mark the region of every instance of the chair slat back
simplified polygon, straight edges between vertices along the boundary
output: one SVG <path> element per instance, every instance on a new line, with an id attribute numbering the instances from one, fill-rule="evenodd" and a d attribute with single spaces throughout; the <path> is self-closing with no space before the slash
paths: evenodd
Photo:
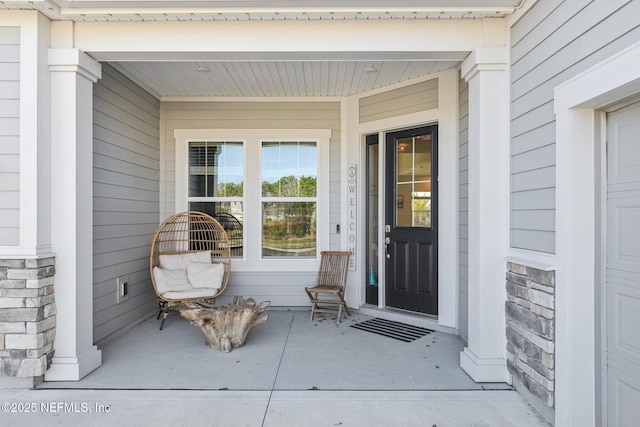
<path id="1" fill-rule="evenodd" d="M 323 251 L 321 254 L 321 262 L 318 277 L 317 286 L 336 286 L 340 288 L 345 288 L 349 258 L 352 252 L 342 251 Z"/>

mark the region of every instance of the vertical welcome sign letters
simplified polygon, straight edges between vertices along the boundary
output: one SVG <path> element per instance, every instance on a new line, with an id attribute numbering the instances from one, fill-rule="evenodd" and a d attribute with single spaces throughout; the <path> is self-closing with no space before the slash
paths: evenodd
<path id="1" fill-rule="evenodd" d="M 347 172 L 347 185 L 348 195 L 347 206 L 347 215 L 348 219 L 347 228 L 347 241 L 348 249 L 352 254 L 349 260 L 349 271 L 356 271 L 356 253 L 357 231 L 357 166 L 354 164 L 349 166 Z"/>

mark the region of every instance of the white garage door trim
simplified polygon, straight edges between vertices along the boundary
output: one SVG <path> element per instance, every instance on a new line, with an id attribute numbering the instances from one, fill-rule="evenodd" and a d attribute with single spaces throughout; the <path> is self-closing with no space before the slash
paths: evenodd
<path id="1" fill-rule="evenodd" d="M 602 247 L 596 233 L 599 215 L 594 208 L 597 194 L 595 186 L 586 184 L 596 182 L 596 150 L 600 136 L 596 129 L 596 111 L 640 92 L 640 43 L 636 43 L 556 88 L 554 105 L 556 116 L 556 258 L 558 268 L 556 274 L 557 287 L 556 304 L 556 425 L 595 425 L 600 423 L 596 409 L 596 373 L 596 284 L 600 284 L 595 275 L 596 261 L 600 256 Z"/>

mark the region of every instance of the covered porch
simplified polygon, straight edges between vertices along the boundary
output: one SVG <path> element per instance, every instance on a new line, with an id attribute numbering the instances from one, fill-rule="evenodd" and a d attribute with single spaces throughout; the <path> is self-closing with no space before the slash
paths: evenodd
<path id="1" fill-rule="evenodd" d="M 170 317 L 162 331 L 158 329 L 159 321 L 151 317 L 99 346 L 103 356 L 103 366 L 78 382 L 44 382 L 37 390 L 2 391 L 4 401 L 61 401 L 87 405 L 92 413 L 39 414 L 50 425 L 62 425 L 72 421 L 88 420 L 99 425 L 112 425 L 118 419 L 129 422 L 134 419 L 145 425 L 158 422 L 164 425 L 237 425 L 258 426 L 279 425 L 456 425 L 469 424 L 537 426 L 546 425 L 535 409 L 506 383 L 475 383 L 459 366 L 459 354 L 465 345 L 458 336 L 445 332 L 434 331 L 409 343 L 352 327 L 373 318 L 357 312 L 337 325 L 332 318 L 309 320 L 309 310 L 304 308 L 286 309 L 268 309 L 269 320 L 252 330 L 245 345 L 226 354 L 205 346 L 201 331 L 177 315 Z M 19 414 L 11 414 L 9 425 L 22 419 Z M 101 411 L 103 405 L 109 405 L 109 412 Z M 33 422 L 33 413 L 27 420 Z"/>
<path id="2" fill-rule="evenodd" d="M 309 320 L 309 310 L 301 306 L 291 309 L 280 308 L 268 309 L 269 319 L 250 331 L 245 345 L 226 353 L 205 346 L 203 333 L 176 313 L 172 313 L 167 319 L 163 330 L 159 330 L 160 320 L 152 317 L 98 346 L 102 350 L 103 362 L 101 367 L 77 382 L 59 381 L 46 381 L 39 388 L 220 390 L 403 390 L 459 390 L 512 389 L 507 383 L 476 383 L 459 367 L 459 354 L 465 343 L 455 334 L 435 331 L 411 342 L 407 342 L 351 327 L 356 324 L 375 318 L 358 313 L 344 319 L 337 325 L 333 316 L 322 317 L 316 314 L 314 321 Z"/>
<path id="3" fill-rule="evenodd" d="M 200 201 L 188 196 L 186 154 L 189 142 L 241 142 L 246 149 L 246 173 L 241 180 L 246 191 L 238 200 L 208 200 L 212 203 L 243 203 L 253 216 L 245 235 L 260 236 L 259 159 L 260 138 L 298 141 L 313 138 L 318 147 L 317 249 L 350 249 L 354 257 L 347 281 L 347 303 L 363 313 L 388 307 L 383 289 L 393 281 L 385 279 L 385 220 L 380 214 L 367 229 L 367 213 L 385 206 L 382 196 L 367 206 L 366 195 L 384 194 L 387 161 L 381 153 L 371 161 L 366 159 L 366 138 L 425 125 L 438 126 L 438 150 L 431 163 L 439 163 L 437 203 L 438 243 L 432 265 L 438 271 L 436 309 L 428 313 L 436 325 L 461 335 L 444 358 L 468 387 L 450 381 L 442 366 L 419 369 L 423 354 L 408 363 L 403 352 L 383 352 L 368 341 L 359 352 L 344 344 L 345 354 L 332 354 L 332 364 L 345 370 L 328 376 L 315 339 L 292 340 L 289 328 L 267 342 L 274 350 L 263 371 L 246 387 L 232 382 L 199 385 L 199 390 L 309 390 L 431 390 L 428 375 L 441 376 L 443 389 L 480 389 L 479 383 L 511 381 L 505 361 L 503 248 L 506 244 L 508 188 L 507 50 L 505 46 L 505 22 L 495 19 L 435 21 L 362 21 L 358 20 L 297 22 L 197 23 L 193 26 L 180 22 L 46 22 L 24 14 L 26 22 L 47 35 L 52 43 L 33 58 L 50 84 L 50 115 L 51 125 L 43 142 L 42 157 L 50 168 L 31 171 L 42 187 L 50 177 L 52 193 L 37 190 L 37 198 L 52 209 L 20 209 L 21 218 L 42 217 L 42 235 L 29 236 L 38 245 L 35 256 L 55 259 L 55 343 L 47 342 L 51 361 L 39 359 L 49 388 L 58 380 L 63 388 L 84 386 L 97 378 L 134 380 L 147 371 L 157 387 L 137 378 L 139 386 L 105 383 L 107 389 L 164 389 L 183 378 L 218 378 L 220 368 L 207 375 L 176 370 L 198 367 L 194 353 L 155 331 L 140 342 L 157 335 L 161 342 L 111 354 L 110 347 L 145 325 L 123 332 L 153 310 L 155 302 L 148 276 L 149 241 L 159 221 Z M 307 306 L 302 287 L 314 281 L 317 259 L 264 260 L 258 243 L 246 239 L 244 256 L 233 260 L 233 273 L 228 294 L 273 300 L 273 307 Z M 251 73 L 231 73 L 255 77 L 261 92 L 192 92 L 191 83 L 202 89 L 238 86 L 227 82 L 211 83 L 220 64 L 256 67 Z M 285 87 L 304 81 L 315 81 L 320 92 L 296 84 L 295 92 L 268 92 L 263 66 L 294 70 L 294 74 L 278 73 Z M 381 265 L 378 304 L 368 304 L 365 295 L 371 257 Z M 380 175 L 367 184 L 365 172 L 373 164 L 380 166 Z M 213 353 L 203 346 L 205 367 L 225 362 L 207 359 Z M 317 372 L 302 385 L 296 375 Z M 148 366 L 170 366 L 170 376 Z M 341 336 L 325 338 L 339 349 Z M 311 353 L 320 358 L 301 370 Z M 322 81 L 342 83 L 324 91 Z M 128 295 L 121 295 L 120 281 L 128 283 Z M 169 47 L 164 43 L 168 33 L 177 38 Z M 172 68 L 183 70 L 180 79 L 166 70 Z M 165 347 L 166 342 L 176 346 L 175 354 Z M 249 37 L 238 45 L 237 33 Z M 190 83 L 179 88 L 169 85 L 174 82 Z M 200 332 L 183 324 L 192 336 Z M 367 243 L 367 232 L 378 238 Z M 113 37 L 117 33 L 136 37 Z M 153 345 L 159 350 L 148 356 Z"/>

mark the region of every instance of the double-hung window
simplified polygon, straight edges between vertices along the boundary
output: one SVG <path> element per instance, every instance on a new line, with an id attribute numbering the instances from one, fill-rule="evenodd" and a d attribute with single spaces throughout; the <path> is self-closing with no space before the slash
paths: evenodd
<path id="1" fill-rule="evenodd" d="M 183 130 L 175 130 L 176 144 L 176 211 L 195 210 L 210 214 L 223 225 L 231 241 L 234 270 L 257 271 L 302 271 L 316 269 L 320 251 L 326 249 L 329 241 L 329 130 Z"/>
<path id="2" fill-rule="evenodd" d="M 188 209 L 206 213 L 217 219 L 225 229 L 231 244 L 231 254 L 235 257 L 243 257 L 243 225 L 244 220 L 243 201 L 244 166 L 244 151 L 243 142 L 233 141 L 188 141 Z"/>
<path id="3" fill-rule="evenodd" d="M 261 189 L 262 233 L 262 257 L 315 257 L 317 252 L 316 236 L 317 232 L 317 141 L 264 141 L 261 148 L 261 170 L 262 174 Z"/>

